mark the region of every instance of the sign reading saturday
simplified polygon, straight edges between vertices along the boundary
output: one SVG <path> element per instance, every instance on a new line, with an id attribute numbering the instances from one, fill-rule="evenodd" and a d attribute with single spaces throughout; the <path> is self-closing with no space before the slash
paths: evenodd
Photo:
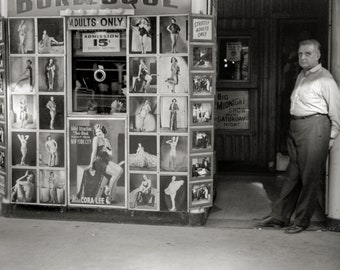
<path id="1" fill-rule="evenodd" d="M 109 16 L 107 17 L 71 17 L 67 19 L 67 26 L 69 30 L 86 30 L 101 29 L 125 29 L 126 27 L 126 17 L 124 16 Z"/>
<path id="2" fill-rule="evenodd" d="M 96 33 L 83 33 L 82 37 L 83 45 L 83 52 L 119 52 L 120 50 L 120 33 L 114 33 L 98 32 Z"/>
<path id="3" fill-rule="evenodd" d="M 196 40 L 212 40 L 212 19 L 208 19 L 194 18 L 193 21 L 193 39 Z"/>
<path id="4" fill-rule="evenodd" d="M 224 91 L 216 95 L 215 120 L 215 129 L 249 129 L 249 91 Z"/>

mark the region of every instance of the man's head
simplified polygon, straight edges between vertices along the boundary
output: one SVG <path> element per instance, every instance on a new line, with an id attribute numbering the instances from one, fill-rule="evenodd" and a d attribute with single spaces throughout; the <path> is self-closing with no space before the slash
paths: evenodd
<path id="1" fill-rule="evenodd" d="M 319 62 L 321 55 L 321 47 L 320 43 L 316 40 L 312 39 L 308 40 L 305 40 L 300 42 L 298 52 L 299 60 L 299 64 L 304 71 L 307 71 L 313 68 L 319 64 Z"/>

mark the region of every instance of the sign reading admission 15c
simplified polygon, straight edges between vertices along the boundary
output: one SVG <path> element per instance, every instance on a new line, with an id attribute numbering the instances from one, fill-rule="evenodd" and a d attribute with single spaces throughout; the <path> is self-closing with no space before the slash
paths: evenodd
<path id="1" fill-rule="evenodd" d="M 83 52 L 119 52 L 120 50 L 120 33 L 111 33 L 101 32 L 98 32 L 94 33 L 83 33 L 82 39 L 83 41 Z"/>

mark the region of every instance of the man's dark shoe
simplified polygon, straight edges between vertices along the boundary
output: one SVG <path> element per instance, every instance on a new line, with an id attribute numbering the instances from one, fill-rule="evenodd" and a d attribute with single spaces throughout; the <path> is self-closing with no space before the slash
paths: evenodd
<path id="1" fill-rule="evenodd" d="M 257 227 L 269 227 L 280 228 L 288 226 L 288 223 L 274 218 L 270 216 L 264 218 L 259 220 L 255 220 L 255 223 Z"/>
<path id="2" fill-rule="evenodd" d="M 294 226 L 288 227 L 285 231 L 285 233 L 290 234 L 296 234 L 301 232 L 305 230 L 307 228 L 305 227 L 296 225 L 292 225 Z"/>

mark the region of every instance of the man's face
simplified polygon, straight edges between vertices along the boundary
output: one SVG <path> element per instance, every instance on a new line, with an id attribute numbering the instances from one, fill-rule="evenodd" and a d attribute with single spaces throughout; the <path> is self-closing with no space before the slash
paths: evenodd
<path id="1" fill-rule="evenodd" d="M 319 64 L 320 54 L 320 53 L 317 48 L 313 45 L 311 44 L 307 44 L 309 45 L 304 45 L 300 46 L 298 52 L 299 60 L 299 64 L 302 68 L 302 69 L 306 71 L 311 69 L 317 65 Z"/>

